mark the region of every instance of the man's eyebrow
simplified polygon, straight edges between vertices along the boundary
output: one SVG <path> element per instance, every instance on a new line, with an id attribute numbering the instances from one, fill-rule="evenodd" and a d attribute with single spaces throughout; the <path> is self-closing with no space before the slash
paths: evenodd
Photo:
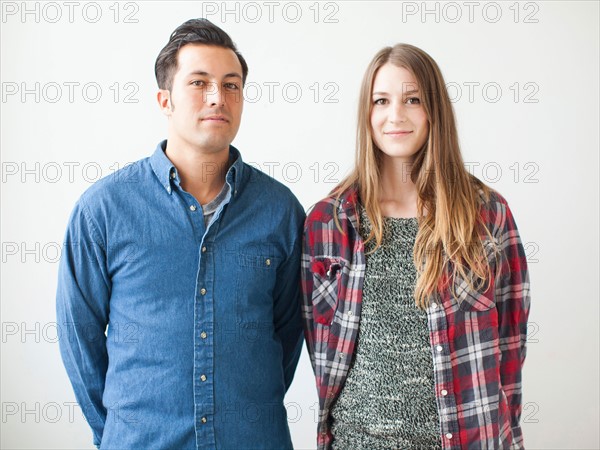
<path id="1" fill-rule="evenodd" d="M 204 76 L 209 77 L 212 75 L 207 72 L 203 71 L 193 71 L 188 74 L 188 78 L 190 76 Z M 242 76 L 238 73 L 236 72 L 233 72 L 225 74 L 223 78 L 238 78 L 242 79 Z"/>

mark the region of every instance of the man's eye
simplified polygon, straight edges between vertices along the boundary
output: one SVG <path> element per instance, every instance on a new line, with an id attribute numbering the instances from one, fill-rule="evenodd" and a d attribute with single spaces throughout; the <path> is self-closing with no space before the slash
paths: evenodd
<path id="1" fill-rule="evenodd" d="M 195 80 L 191 82 L 191 84 L 198 87 L 202 87 L 206 85 L 207 84 L 203 81 L 199 80 Z"/>
<path id="2" fill-rule="evenodd" d="M 420 104 L 420 99 L 417 97 L 409 97 L 408 99 L 407 97 L 406 103 L 414 105 Z"/>
<path id="3" fill-rule="evenodd" d="M 239 88 L 239 86 L 237 84 L 233 83 L 227 83 L 223 86 L 225 86 L 225 88 L 232 90 L 238 90 Z"/>
<path id="4" fill-rule="evenodd" d="M 383 105 L 387 103 L 387 99 L 383 98 L 379 98 L 381 99 L 376 99 L 374 102 L 375 105 Z"/>

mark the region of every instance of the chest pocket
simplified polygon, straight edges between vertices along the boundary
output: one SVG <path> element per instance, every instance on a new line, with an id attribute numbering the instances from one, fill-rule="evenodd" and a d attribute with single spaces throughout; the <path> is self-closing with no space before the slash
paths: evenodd
<path id="1" fill-rule="evenodd" d="M 312 295 L 313 315 L 315 322 L 327 326 L 331 325 L 338 304 L 340 283 L 343 266 L 343 262 L 339 259 L 335 258 L 321 257 L 314 257 L 311 262 L 311 270 L 313 274 L 313 288 Z"/>
<path id="2" fill-rule="evenodd" d="M 283 258 L 269 254 L 260 254 L 240 253 L 237 257 L 237 264 L 232 268 L 236 273 L 236 308 L 239 322 L 263 322 L 272 324 L 273 316 L 273 298 L 277 277 L 277 270 Z"/>

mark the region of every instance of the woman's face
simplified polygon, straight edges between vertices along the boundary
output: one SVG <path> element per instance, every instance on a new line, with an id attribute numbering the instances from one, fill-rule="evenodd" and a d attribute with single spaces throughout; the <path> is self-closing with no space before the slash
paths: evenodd
<path id="1" fill-rule="evenodd" d="M 420 101 L 421 97 L 417 83 L 411 72 L 404 68 L 398 67 L 390 63 L 386 63 L 376 73 L 373 86 L 372 107 L 370 118 L 373 136 L 376 145 L 387 157 L 400 159 L 404 162 L 410 163 L 417 152 L 422 148 L 428 137 L 429 125 L 424 108 Z"/>

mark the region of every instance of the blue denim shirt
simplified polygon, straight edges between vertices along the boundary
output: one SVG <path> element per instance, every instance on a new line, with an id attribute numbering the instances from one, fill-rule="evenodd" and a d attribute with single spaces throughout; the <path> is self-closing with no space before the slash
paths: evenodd
<path id="1" fill-rule="evenodd" d="M 182 189 L 178 172 L 164 153 L 166 141 L 161 142 L 152 156 L 141 160 L 97 182 L 82 195 L 70 217 L 59 270 L 57 297 L 58 326 L 62 328 L 60 344 L 61 354 L 78 401 L 93 431 L 94 443 L 102 449 L 151 448 L 190 449 L 292 448 L 283 399 L 294 373 L 302 346 L 299 281 L 301 230 L 305 216 L 303 208 L 288 188 L 242 161 L 239 151 L 230 146 L 230 157 L 235 161 L 225 176 L 231 190 L 206 229 L 201 206 L 193 196 Z"/>

